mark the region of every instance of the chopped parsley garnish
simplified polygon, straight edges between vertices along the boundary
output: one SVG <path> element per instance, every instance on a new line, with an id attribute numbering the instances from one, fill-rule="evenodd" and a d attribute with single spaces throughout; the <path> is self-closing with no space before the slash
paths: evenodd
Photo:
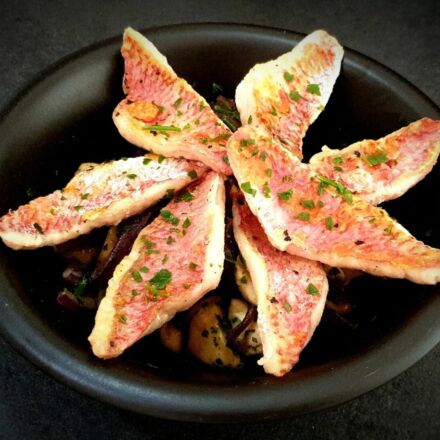
<path id="1" fill-rule="evenodd" d="M 333 163 L 336 164 L 342 164 L 343 162 L 343 158 L 339 156 L 337 156 L 333 158 Z"/>
<path id="2" fill-rule="evenodd" d="M 134 297 L 139 295 L 139 292 L 137 290 L 133 289 L 132 291 L 131 289 L 131 296 Z"/>
<path id="3" fill-rule="evenodd" d="M 119 321 L 120 322 L 124 324 L 128 323 L 127 322 L 127 318 L 126 315 L 122 314 L 121 316 L 120 314 Z"/>
<path id="4" fill-rule="evenodd" d="M 313 209 L 315 208 L 315 204 L 313 200 L 301 200 L 300 203 L 304 208 L 309 209 Z"/>
<path id="5" fill-rule="evenodd" d="M 149 281 L 149 284 L 153 286 L 157 289 L 163 289 L 171 282 L 172 276 L 171 272 L 166 269 L 162 269 L 156 273 Z"/>
<path id="6" fill-rule="evenodd" d="M 334 226 L 334 222 L 332 217 L 326 217 L 325 219 L 325 223 L 326 227 L 328 230 L 332 230 Z"/>
<path id="7" fill-rule="evenodd" d="M 308 92 L 316 95 L 321 96 L 320 88 L 318 84 L 308 84 L 307 89 Z"/>
<path id="8" fill-rule="evenodd" d="M 290 175 L 286 175 L 282 177 L 282 181 L 283 183 L 290 182 L 293 180 L 292 176 Z"/>
<path id="9" fill-rule="evenodd" d="M 256 194 L 256 190 L 252 188 L 250 182 L 245 182 L 240 185 L 242 186 L 240 186 L 243 191 L 253 196 L 257 195 Z"/>
<path id="10" fill-rule="evenodd" d="M 188 289 L 192 286 L 190 284 L 186 283 L 184 283 L 183 286 L 185 289 Z"/>
<path id="11" fill-rule="evenodd" d="M 283 305 L 284 308 L 287 312 L 291 312 L 292 310 L 292 308 L 289 302 L 285 301 L 284 300 Z"/>
<path id="12" fill-rule="evenodd" d="M 315 296 L 319 296 L 320 294 L 319 290 L 317 288 L 314 284 L 310 283 L 309 283 L 306 289 L 306 293 Z"/>
<path id="13" fill-rule="evenodd" d="M 186 218 L 183 223 L 182 226 L 182 227 L 186 229 L 191 225 L 191 221 L 188 219 L 190 218 Z"/>
<path id="14" fill-rule="evenodd" d="M 156 124 L 152 125 L 146 125 L 142 128 L 149 131 L 159 132 L 161 133 L 176 132 L 180 132 L 181 128 L 178 127 L 173 125 L 165 126 L 167 125 L 161 125 Z"/>
<path id="15" fill-rule="evenodd" d="M 156 249 L 154 249 L 156 246 L 156 244 L 144 236 L 140 238 L 146 247 L 146 254 L 149 255 L 153 254 L 157 254 L 160 252 Z"/>
<path id="16" fill-rule="evenodd" d="M 298 219 L 302 221 L 309 221 L 310 219 L 310 213 L 308 212 L 301 212 L 295 217 Z"/>
<path id="17" fill-rule="evenodd" d="M 175 226 L 179 224 L 179 219 L 174 216 L 169 210 L 161 210 L 160 213 L 161 216 L 165 221 L 170 223 Z"/>
<path id="18" fill-rule="evenodd" d="M 214 82 L 212 84 L 212 90 L 213 94 L 221 94 L 223 91 L 223 87 L 220 85 Z"/>
<path id="19" fill-rule="evenodd" d="M 294 75 L 286 71 L 283 76 L 286 82 L 292 82 L 294 79 Z"/>
<path id="20" fill-rule="evenodd" d="M 241 139 L 240 142 L 240 146 L 243 147 L 244 147 L 256 144 L 255 143 L 255 139 Z"/>
<path id="21" fill-rule="evenodd" d="M 247 284 L 248 280 L 246 276 L 244 275 L 239 279 L 241 280 L 239 280 L 241 284 Z"/>
<path id="22" fill-rule="evenodd" d="M 323 203 L 320 199 L 317 203 L 317 206 L 321 208 L 324 207 L 324 201 Z"/>
<path id="23" fill-rule="evenodd" d="M 187 191 L 182 192 L 184 193 L 180 193 L 177 199 L 179 202 L 182 201 L 189 202 L 195 199 L 194 195 L 191 192 Z"/>
<path id="24" fill-rule="evenodd" d="M 162 264 L 164 264 L 168 261 L 169 257 L 167 254 L 165 254 L 161 261 Z"/>
<path id="25" fill-rule="evenodd" d="M 142 266 L 139 270 L 140 272 L 147 273 L 149 272 L 149 270 L 146 266 Z"/>
<path id="26" fill-rule="evenodd" d="M 290 200 L 293 194 L 293 190 L 287 190 L 289 191 L 279 192 L 278 195 L 281 200 L 286 201 Z"/>
<path id="27" fill-rule="evenodd" d="M 177 116 L 182 116 L 183 112 L 179 110 L 177 110 L 176 113 Z M 184 128 L 186 128 L 185 126 Z"/>
<path id="28" fill-rule="evenodd" d="M 367 164 L 371 166 L 375 166 L 380 164 L 385 163 L 389 160 L 388 159 L 385 153 L 381 151 L 377 153 L 372 155 L 362 157 L 362 158 Z"/>
<path id="29" fill-rule="evenodd" d="M 79 211 L 84 208 L 83 207 L 82 205 L 76 205 L 78 206 L 74 206 L 74 209 L 77 211 Z"/>
<path id="30" fill-rule="evenodd" d="M 202 101 L 200 101 L 199 104 L 199 110 L 203 110 L 206 106 L 204 102 Z"/>
<path id="31" fill-rule="evenodd" d="M 275 107 L 272 105 L 271 110 L 271 114 L 275 116 L 277 116 L 277 112 Z"/>
<path id="32" fill-rule="evenodd" d="M 260 149 L 256 148 L 252 150 L 250 154 L 252 155 L 250 156 L 256 156 L 259 152 L 259 150 Z"/>
<path id="33" fill-rule="evenodd" d="M 175 242 L 175 240 L 172 236 L 168 236 L 166 243 L 168 245 L 170 245 Z"/>
<path id="34" fill-rule="evenodd" d="M 320 182 L 318 188 L 318 193 L 320 196 L 323 192 L 323 189 L 328 186 L 330 186 L 336 189 L 338 194 L 344 197 L 347 202 L 347 203 L 351 204 L 352 202 L 352 195 L 350 191 L 341 184 L 331 179 L 322 176 L 318 176 L 318 178 Z"/>
<path id="35" fill-rule="evenodd" d="M 81 200 L 85 200 L 88 199 L 89 195 L 90 197 L 90 193 L 84 193 L 86 194 L 81 194 Z"/>
<path id="36" fill-rule="evenodd" d="M 134 179 L 137 178 L 137 175 L 133 173 L 129 174 L 127 174 L 126 177 L 130 179 Z"/>
<path id="37" fill-rule="evenodd" d="M 272 177 L 272 175 L 273 173 L 271 168 L 269 168 L 265 170 L 265 172 L 268 177 Z"/>
<path id="38" fill-rule="evenodd" d="M 229 163 L 229 159 L 228 156 L 224 156 L 223 159 L 224 162 L 229 165 L 230 161 Z"/>
<path id="39" fill-rule="evenodd" d="M 384 231 L 387 235 L 391 235 L 392 233 L 392 228 L 390 227 L 388 227 L 384 229 Z"/>
<path id="40" fill-rule="evenodd" d="M 175 189 L 173 188 L 169 189 L 167 189 L 166 192 L 166 197 L 169 198 L 173 198 L 173 197 L 175 193 Z"/>
<path id="41" fill-rule="evenodd" d="M 290 99 L 291 99 L 296 102 L 298 102 L 301 98 L 301 96 L 298 91 L 290 91 L 289 94 Z"/>
<path id="42" fill-rule="evenodd" d="M 161 164 L 165 159 L 166 158 L 162 155 L 159 155 L 158 159 L 158 163 Z"/>
<path id="43" fill-rule="evenodd" d="M 336 166 L 333 168 L 337 171 L 342 172 L 343 170 L 343 168 L 339 166 Z"/>
<path id="44" fill-rule="evenodd" d="M 231 134 L 227 133 L 222 133 L 211 139 L 212 142 L 214 142 L 222 140 L 226 140 L 230 138 L 231 136 Z"/>
<path id="45" fill-rule="evenodd" d="M 260 158 L 261 160 L 265 161 L 267 158 L 267 154 L 268 153 L 265 152 L 261 153 Z"/>
<path id="46" fill-rule="evenodd" d="M 195 271 L 197 268 L 198 266 L 199 265 L 193 262 L 190 262 L 188 267 L 189 267 L 190 270 Z"/>
<path id="47" fill-rule="evenodd" d="M 33 227 L 36 229 L 39 234 L 44 234 L 43 228 L 37 223 L 33 223 Z"/>
<path id="48" fill-rule="evenodd" d="M 199 176 L 198 175 L 196 171 L 194 170 L 192 170 L 187 173 L 188 177 L 189 177 L 194 180 L 195 179 Z"/>
<path id="49" fill-rule="evenodd" d="M 133 271 L 131 274 L 134 281 L 137 282 L 142 282 L 143 280 L 142 275 L 137 271 Z"/>
<path id="50" fill-rule="evenodd" d="M 271 190 L 270 186 L 269 186 L 268 182 L 265 182 L 264 186 L 263 184 L 263 193 L 265 198 L 270 198 L 272 193 Z"/>
<path id="51" fill-rule="evenodd" d="M 143 160 L 143 164 L 146 165 L 147 165 L 153 160 L 149 158 L 144 158 Z"/>
<path id="52" fill-rule="evenodd" d="M 249 124 L 253 123 L 252 122 L 252 115 L 249 115 L 247 122 Z"/>
<path id="53" fill-rule="evenodd" d="M 175 107 L 177 109 L 180 105 L 182 102 L 182 98 L 180 97 L 173 103 L 173 107 Z"/>

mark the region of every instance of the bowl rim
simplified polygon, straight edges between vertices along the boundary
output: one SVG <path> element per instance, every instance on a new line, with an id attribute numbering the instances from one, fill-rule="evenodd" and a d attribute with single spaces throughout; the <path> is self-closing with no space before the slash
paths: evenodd
<path id="1" fill-rule="evenodd" d="M 440 307 L 440 298 L 431 298 L 411 320 L 409 324 L 384 338 L 364 355 L 345 356 L 343 360 L 330 361 L 330 369 L 322 374 L 322 368 L 314 368 L 298 382 L 290 384 L 293 392 L 286 394 L 286 381 L 281 379 L 276 383 L 263 383 L 257 387 L 247 384 L 237 392 L 237 385 L 189 384 L 162 378 L 149 374 L 141 378 L 131 372 L 111 371 L 102 362 L 78 355 L 79 349 L 75 348 L 54 331 L 48 333 L 48 326 L 26 306 L 15 293 L 11 282 L 1 272 L 0 282 L 3 287 L 0 303 L 0 331 L 6 341 L 27 359 L 59 381 L 89 396 L 128 410 L 164 418 L 189 421 L 218 422 L 244 421 L 269 419 L 302 414 L 330 407 L 347 401 L 381 385 L 403 372 L 431 350 L 440 340 L 440 326 L 435 325 Z M 231 23 L 194 23 L 152 27 L 140 30 L 144 34 L 152 37 L 155 33 L 198 32 L 236 32 L 253 35 L 264 34 L 269 37 L 289 40 L 301 38 L 304 34 L 270 27 Z M 121 36 L 117 35 L 79 50 L 62 58 L 34 77 L 0 112 L 0 127 L 14 107 L 43 80 L 83 56 L 121 41 Z M 344 46 L 346 55 L 344 62 L 373 67 L 373 72 L 382 78 L 396 82 L 408 92 L 408 99 L 416 98 L 423 101 L 440 119 L 440 109 L 433 101 L 402 76 L 371 58 Z M 344 381 L 351 385 L 341 389 Z"/>

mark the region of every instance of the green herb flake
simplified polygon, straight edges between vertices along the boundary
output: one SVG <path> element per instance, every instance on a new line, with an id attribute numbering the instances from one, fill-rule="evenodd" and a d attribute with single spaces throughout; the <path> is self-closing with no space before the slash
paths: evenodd
<path id="1" fill-rule="evenodd" d="M 188 289 L 192 286 L 190 284 L 186 283 L 183 284 L 184 289 Z"/>
<path id="2" fill-rule="evenodd" d="M 165 254 L 161 261 L 162 264 L 164 264 L 169 260 L 169 256 L 166 254 Z"/>
<path id="3" fill-rule="evenodd" d="M 341 156 L 337 156 L 333 158 L 333 163 L 338 165 L 343 163 L 343 158 Z"/>
<path id="4" fill-rule="evenodd" d="M 249 115 L 247 122 L 248 124 L 252 124 L 252 115 Z"/>
<path id="5" fill-rule="evenodd" d="M 158 250 L 154 249 L 156 245 L 156 244 L 144 236 L 140 238 L 142 239 L 141 240 L 146 247 L 146 254 L 149 255 L 154 254 L 158 254 L 159 252 Z"/>
<path id="6" fill-rule="evenodd" d="M 284 183 L 288 182 L 292 182 L 293 178 L 292 175 L 286 175 L 282 177 L 282 182 Z"/>
<path id="7" fill-rule="evenodd" d="M 301 212 L 295 217 L 299 220 L 304 221 L 310 221 L 310 213 L 308 212 Z"/>
<path id="8" fill-rule="evenodd" d="M 240 278 L 239 282 L 242 284 L 247 284 L 248 282 L 248 280 L 246 276 L 244 275 Z"/>
<path id="9" fill-rule="evenodd" d="M 301 99 L 301 96 L 298 91 L 290 91 L 289 94 L 289 98 L 294 101 L 297 102 Z"/>
<path id="10" fill-rule="evenodd" d="M 166 192 L 166 197 L 171 199 L 172 198 L 173 198 L 175 193 L 175 189 L 173 188 L 169 189 L 167 189 Z"/>
<path id="11" fill-rule="evenodd" d="M 43 235 L 44 233 L 43 228 L 37 223 L 33 223 L 33 227 L 35 228 L 38 233 Z"/>
<path id="12" fill-rule="evenodd" d="M 376 220 L 377 219 L 373 216 L 367 221 L 370 223 L 374 223 Z"/>
<path id="13" fill-rule="evenodd" d="M 263 194 L 265 198 L 270 198 L 272 194 L 271 188 L 270 187 L 268 183 L 269 182 L 265 182 L 265 184 L 263 186 Z"/>
<path id="14" fill-rule="evenodd" d="M 301 200 L 300 203 L 304 208 L 309 209 L 313 209 L 315 208 L 315 204 L 313 200 Z"/>
<path id="15" fill-rule="evenodd" d="M 173 103 L 173 107 L 177 109 L 181 104 L 182 102 L 182 98 L 180 97 Z"/>
<path id="16" fill-rule="evenodd" d="M 287 312 L 291 312 L 292 310 L 292 308 L 289 302 L 285 301 L 284 300 L 283 305 L 284 308 Z"/>
<path id="17" fill-rule="evenodd" d="M 287 72 L 284 72 L 283 76 L 286 82 L 290 83 L 291 82 L 294 80 L 294 75 L 286 71 Z"/>
<path id="18" fill-rule="evenodd" d="M 143 160 L 143 164 L 146 165 L 147 165 L 153 160 L 149 158 L 144 158 Z"/>
<path id="19" fill-rule="evenodd" d="M 189 267 L 190 270 L 194 271 L 198 268 L 198 264 L 194 263 L 195 262 L 190 262 L 188 267 Z"/>
<path id="20" fill-rule="evenodd" d="M 240 146 L 243 147 L 250 146 L 255 144 L 255 139 L 241 139 L 240 142 Z"/>
<path id="21" fill-rule="evenodd" d="M 371 155 L 362 157 L 363 160 L 370 166 L 375 166 L 380 164 L 385 163 L 389 160 L 387 156 L 384 152 L 380 151 L 378 153 Z"/>
<path id="22" fill-rule="evenodd" d="M 119 316 L 119 322 L 123 323 L 124 324 L 125 324 L 127 323 L 127 319 L 126 315 L 123 314 Z"/>
<path id="23" fill-rule="evenodd" d="M 73 295 L 77 297 L 78 297 L 82 296 L 85 292 L 87 287 L 89 284 L 89 280 L 87 277 L 83 277 L 80 282 L 76 287 L 73 292 Z"/>
<path id="24" fill-rule="evenodd" d="M 325 223 L 326 227 L 328 230 L 332 230 L 334 226 L 334 222 L 332 217 L 326 217 L 325 219 Z"/>
<path id="25" fill-rule="evenodd" d="M 133 289 L 132 291 L 131 289 L 131 296 L 134 297 L 139 295 L 139 292 L 137 290 Z"/>
<path id="26" fill-rule="evenodd" d="M 308 84 L 307 87 L 307 91 L 312 94 L 319 96 L 321 96 L 320 88 L 318 84 Z"/>
<path id="27" fill-rule="evenodd" d="M 180 202 L 182 201 L 189 202 L 195 199 L 195 197 L 192 193 L 188 191 L 184 191 L 183 193 L 179 194 L 178 198 L 176 199 Z"/>
<path id="28" fill-rule="evenodd" d="M 189 177 L 194 180 L 195 179 L 199 176 L 198 175 L 196 171 L 194 170 L 192 170 L 187 173 L 188 177 Z"/>
<path id="29" fill-rule="evenodd" d="M 253 196 L 253 198 L 256 194 L 256 190 L 251 187 L 251 183 L 249 182 L 245 182 L 240 185 L 242 186 L 240 186 L 243 191 Z"/>
<path id="30" fill-rule="evenodd" d="M 343 168 L 339 166 L 336 166 L 333 168 L 337 171 L 342 172 L 343 170 Z"/>
<path id="31" fill-rule="evenodd" d="M 281 192 L 279 192 L 278 195 L 281 200 L 286 201 L 290 200 L 293 194 L 293 190 L 292 189 L 287 191 Z"/>
<path id="32" fill-rule="evenodd" d="M 318 176 L 318 178 L 320 182 L 318 188 L 318 194 L 320 195 L 322 194 L 324 189 L 328 186 L 335 188 L 338 194 L 344 197 L 347 202 L 347 203 L 351 204 L 353 200 L 352 197 L 352 193 L 346 188 L 341 184 L 331 179 L 322 176 Z"/>
<path id="33" fill-rule="evenodd" d="M 191 225 L 191 220 L 190 222 L 189 218 L 186 218 L 183 223 L 182 226 L 185 230 L 186 229 Z"/>
<path id="34" fill-rule="evenodd" d="M 179 110 L 177 110 L 176 113 L 177 116 L 182 116 L 183 114 L 183 112 Z M 184 128 L 189 128 L 185 126 L 182 128 L 186 129 Z M 188 123 L 187 125 L 189 125 Z"/>
<path id="35" fill-rule="evenodd" d="M 250 154 L 251 154 L 252 157 L 258 155 L 259 151 L 258 148 L 256 148 L 252 150 Z"/>
<path id="36" fill-rule="evenodd" d="M 146 125 L 142 128 L 145 130 L 161 133 L 176 132 L 180 132 L 181 128 L 178 127 L 173 125 L 165 126 L 167 125 L 161 125 L 155 124 L 153 125 Z"/>
<path id="37" fill-rule="evenodd" d="M 228 156 L 224 156 L 223 158 L 223 162 L 227 164 L 228 165 L 230 164 Z"/>
<path id="38" fill-rule="evenodd" d="M 162 155 L 159 155 L 158 159 L 158 163 L 161 164 L 165 159 L 166 158 Z"/>
<path id="39" fill-rule="evenodd" d="M 172 277 L 172 275 L 170 271 L 166 269 L 162 269 L 156 273 L 149 281 L 149 284 L 156 288 L 160 290 L 165 288 L 171 281 Z"/>
<path id="40" fill-rule="evenodd" d="M 167 222 L 171 223 L 172 225 L 177 226 L 179 223 L 179 219 L 174 216 L 169 210 L 161 210 L 160 213 L 161 217 Z"/>
<path id="41" fill-rule="evenodd" d="M 388 227 L 384 229 L 384 231 L 386 234 L 387 235 L 391 235 L 392 233 L 392 228 L 390 227 Z"/>
<path id="42" fill-rule="evenodd" d="M 325 203 L 320 200 L 317 202 L 317 206 L 320 208 L 324 207 Z"/>
<path id="43" fill-rule="evenodd" d="M 271 113 L 273 116 L 277 116 L 277 112 L 275 107 L 272 105 L 271 109 Z"/>
<path id="44" fill-rule="evenodd" d="M 175 240 L 172 236 L 168 236 L 166 243 L 168 245 L 170 245 L 174 243 L 175 241 Z"/>
<path id="45" fill-rule="evenodd" d="M 133 271 L 131 274 L 132 277 L 135 282 L 142 282 L 143 280 L 142 275 L 137 271 Z"/>
<path id="46" fill-rule="evenodd" d="M 136 179 L 137 177 L 137 175 L 132 173 L 131 174 L 127 174 L 126 177 L 130 179 Z"/>
<path id="47" fill-rule="evenodd" d="M 271 168 L 269 168 L 265 170 L 265 172 L 268 177 L 272 177 L 273 172 Z"/>
<path id="48" fill-rule="evenodd" d="M 315 285 L 311 283 L 309 283 L 306 289 L 306 293 L 315 296 L 320 296 L 320 292 L 319 291 Z"/>
<path id="49" fill-rule="evenodd" d="M 149 272 L 149 268 L 145 267 L 147 266 L 142 266 L 139 270 L 140 272 L 147 273 Z"/>
<path id="50" fill-rule="evenodd" d="M 265 152 L 261 153 L 260 158 L 260 159 L 264 161 L 266 160 L 268 155 L 266 154 L 268 153 Z"/>
<path id="51" fill-rule="evenodd" d="M 82 205 L 77 205 L 73 207 L 75 208 L 74 209 L 77 211 L 79 211 L 84 208 Z"/>
<path id="52" fill-rule="evenodd" d="M 204 109 L 206 106 L 206 104 L 202 101 L 200 101 L 199 104 L 199 109 L 200 111 Z"/>
<path id="53" fill-rule="evenodd" d="M 81 200 L 85 200 L 88 199 L 89 195 L 90 197 L 90 193 L 84 193 L 86 194 L 81 194 Z"/>

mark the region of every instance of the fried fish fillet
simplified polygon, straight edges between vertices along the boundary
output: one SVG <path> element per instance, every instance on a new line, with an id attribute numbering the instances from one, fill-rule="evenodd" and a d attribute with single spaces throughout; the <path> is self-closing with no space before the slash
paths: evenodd
<path id="1" fill-rule="evenodd" d="M 235 98 L 243 125 L 248 124 L 259 125 L 265 128 L 270 136 L 275 138 L 297 157 L 302 158 L 302 140 L 308 128 L 317 118 L 327 103 L 339 73 L 344 50 L 339 44 L 336 39 L 323 30 L 318 30 L 308 35 L 288 53 L 282 55 L 276 59 L 253 67 L 237 87 Z"/>
<path id="2" fill-rule="evenodd" d="M 315 155 L 310 159 L 310 165 L 315 172 L 343 184 L 347 189 L 373 204 L 379 204 L 385 201 L 400 197 L 409 189 L 424 178 L 432 169 L 436 163 L 440 152 L 440 121 L 423 118 L 404 127 L 378 140 L 364 140 L 353 144 L 341 150 L 324 148 L 322 152 Z"/>
<path id="3" fill-rule="evenodd" d="M 310 339 L 322 316 L 328 290 L 328 284 L 326 274 L 320 263 L 285 253 L 274 248 L 268 240 L 256 217 L 250 211 L 242 194 L 236 190 L 233 194 L 233 213 L 234 235 L 249 272 L 256 296 L 258 311 L 257 325 L 263 348 L 263 357 L 257 362 L 264 367 L 265 372 L 277 376 L 283 376 L 297 363 L 301 352 Z"/>
<path id="4" fill-rule="evenodd" d="M 200 181 L 195 182 L 166 206 L 152 223 L 142 230 L 135 242 L 131 251 L 116 268 L 113 277 L 109 282 L 105 298 L 101 301 L 96 317 L 94 328 L 89 338 L 94 354 L 101 358 L 111 358 L 120 355 L 124 350 L 142 337 L 152 332 L 171 319 L 177 312 L 187 309 L 209 291 L 217 287 L 223 270 L 224 250 L 224 220 L 225 200 L 223 177 L 214 172 L 209 172 Z"/>
<path id="5" fill-rule="evenodd" d="M 64 189 L 56 191 L 49 195 L 37 198 L 0 218 L 0 237 L 6 245 L 14 249 L 33 249 L 44 246 L 59 244 L 89 232 L 95 228 L 107 225 L 115 225 L 124 219 L 141 212 L 166 195 L 169 190 L 178 190 L 189 184 L 194 178 L 205 173 L 208 169 L 205 165 L 199 162 L 180 159 L 165 159 L 153 154 L 99 164 L 90 164 L 80 169 Z"/>
<path id="6" fill-rule="evenodd" d="M 149 40 L 131 28 L 127 28 L 124 33 L 121 52 L 125 62 L 123 89 L 128 96 L 118 104 L 113 113 L 113 120 L 121 135 L 130 142 L 140 147 L 168 157 L 181 157 L 202 162 L 219 173 L 230 175 L 232 171 L 226 161 L 225 142 L 232 133 L 215 114 L 205 99 L 198 94 L 186 81 L 178 77 L 165 58 Z"/>
<path id="7" fill-rule="evenodd" d="M 301 163 L 298 159 L 275 140 L 267 136 L 266 132 L 246 125 L 235 132 L 228 143 L 228 156 L 233 170 L 251 210 L 258 218 L 270 241 L 277 249 L 334 266 L 358 269 L 377 275 L 395 278 L 406 278 L 414 282 L 424 284 L 435 284 L 440 281 L 440 250 L 429 247 L 414 237 L 383 210 L 368 203 L 354 195 L 341 184 L 314 172 L 309 165 Z"/>

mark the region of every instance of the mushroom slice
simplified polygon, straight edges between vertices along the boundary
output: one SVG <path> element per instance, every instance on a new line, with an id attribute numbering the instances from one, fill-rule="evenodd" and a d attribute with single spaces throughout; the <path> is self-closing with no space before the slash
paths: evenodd
<path id="1" fill-rule="evenodd" d="M 209 172 L 199 182 L 195 182 L 171 201 L 154 221 L 143 229 L 135 241 L 131 251 L 116 268 L 113 277 L 109 282 L 105 298 L 101 301 L 96 317 L 94 328 L 89 338 L 94 354 L 101 358 L 112 358 L 117 356 L 139 339 L 155 330 L 168 321 L 178 312 L 188 309 L 206 293 L 217 287 L 223 270 L 224 250 L 224 216 L 225 206 L 224 183 L 222 177 L 214 172 Z"/>
<path id="2" fill-rule="evenodd" d="M 265 372 L 277 376 L 283 376 L 297 363 L 301 352 L 310 339 L 322 316 L 328 290 L 328 284 L 326 274 L 320 263 L 284 253 L 274 248 L 268 240 L 256 217 L 250 211 L 242 194 L 236 190 L 233 193 L 233 220 L 235 237 L 250 274 L 257 298 L 258 316 L 257 320 L 259 333 L 263 348 L 263 357 L 257 362 L 264 367 Z"/>
<path id="3" fill-rule="evenodd" d="M 177 190 L 189 184 L 193 178 L 206 172 L 208 167 L 199 162 L 176 159 L 167 159 L 159 158 L 155 155 L 147 155 L 143 157 L 137 157 L 102 163 L 77 172 L 64 189 L 56 191 L 49 195 L 37 198 L 0 218 L 0 236 L 6 245 L 14 249 L 34 249 L 39 247 L 58 244 L 88 233 L 95 228 L 108 225 L 115 225 L 124 219 L 141 212 L 159 200 L 171 189 Z"/>
<path id="4" fill-rule="evenodd" d="M 269 134 L 280 142 L 296 156 L 302 158 L 302 140 L 308 128 L 317 118 L 327 103 L 340 70 L 343 53 L 343 49 L 334 37 L 322 30 L 318 30 L 308 35 L 289 52 L 282 55 L 276 59 L 253 67 L 237 87 L 235 98 L 237 107 L 240 113 L 242 124 L 262 125 Z"/>
<path id="5" fill-rule="evenodd" d="M 268 137 L 264 131 L 257 130 L 250 126 L 245 126 L 236 131 L 228 143 L 228 156 L 233 170 L 251 210 L 258 218 L 271 243 L 280 250 L 333 266 L 359 269 L 375 275 L 408 279 L 419 284 L 435 284 L 440 281 L 440 250 L 429 247 L 414 237 L 383 210 L 368 203 L 348 191 L 342 184 L 316 173 L 308 165 L 301 162 L 274 139 Z"/>
<path id="6" fill-rule="evenodd" d="M 125 62 L 123 89 L 128 96 L 118 104 L 113 113 L 113 120 L 121 135 L 130 142 L 140 147 L 168 157 L 183 157 L 193 160 L 199 160 L 218 172 L 227 175 L 232 173 L 226 161 L 225 143 L 231 132 L 217 116 L 204 98 L 199 95 L 186 81 L 178 77 L 165 58 L 149 40 L 131 28 L 127 28 L 124 33 L 121 52 Z"/>
<path id="7" fill-rule="evenodd" d="M 353 144 L 341 150 L 324 147 L 320 153 L 314 155 L 310 160 L 310 164 L 313 170 L 320 174 L 340 183 L 363 199 L 373 204 L 379 204 L 385 201 L 397 198 L 402 195 L 413 186 L 424 178 L 432 169 L 437 161 L 440 151 L 440 121 L 423 118 L 378 140 L 364 140 Z"/>

